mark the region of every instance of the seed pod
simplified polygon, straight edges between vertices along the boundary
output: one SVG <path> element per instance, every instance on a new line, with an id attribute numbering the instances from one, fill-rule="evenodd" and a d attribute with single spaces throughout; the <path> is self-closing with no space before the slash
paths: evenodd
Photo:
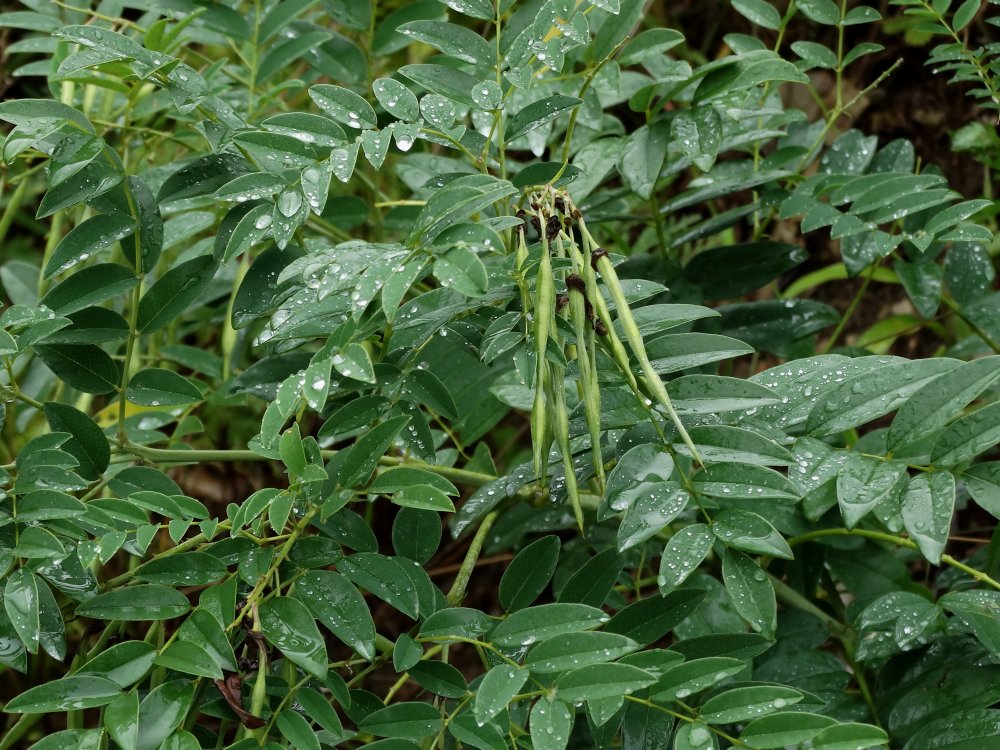
<path id="1" fill-rule="evenodd" d="M 558 216 L 553 215 L 548 218 L 546 222 L 546 239 L 550 242 L 554 241 L 559 234 L 562 228 L 562 223 Z"/>
<path id="2" fill-rule="evenodd" d="M 584 523 L 578 488 L 576 480 L 574 462 L 569 437 L 569 426 L 568 415 L 565 403 L 564 384 L 564 374 L 561 367 L 553 365 L 550 385 L 553 419 L 552 427 L 555 440 L 562 456 L 565 476 L 567 494 L 570 500 L 579 529 L 583 534 L 584 528 Z"/>
<path id="3" fill-rule="evenodd" d="M 659 374 L 655 372 L 648 358 L 640 331 L 633 317 L 623 290 L 607 253 L 602 250 L 599 256 L 596 250 L 592 254 L 591 262 L 598 271 L 615 302 L 619 320 L 634 355 L 639 363 L 648 386 L 652 394 L 664 409 L 696 462 L 701 463 L 700 456 L 671 402 Z"/>
<path id="4" fill-rule="evenodd" d="M 600 442 L 601 424 L 601 406 L 599 386 L 595 373 L 592 368 L 592 345 L 587 330 L 590 316 L 586 308 L 589 307 L 581 290 L 577 290 L 574 285 L 573 289 L 582 293 L 571 294 L 570 311 L 576 338 L 577 361 L 580 373 L 580 394 L 584 409 L 592 446 L 591 454 L 595 471 L 602 489 L 605 482 L 603 459 Z M 583 280 L 577 275 L 576 279 L 583 285 Z M 568 286 L 571 277 L 567 276 Z"/>
<path id="5" fill-rule="evenodd" d="M 532 411 L 533 462 L 536 475 L 541 478 L 544 474 L 548 453 L 548 444 L 543 442 L 546 429 L 546 410 L 545 385 L 548 380 L 548 363 L 546 352 L 555 311 L 555 295 L 548 241 L 543 235 L 542 242 L 542 253 L 536 281 L 535 300 L 535 348 L 536 360 L 535 393 Z"/>

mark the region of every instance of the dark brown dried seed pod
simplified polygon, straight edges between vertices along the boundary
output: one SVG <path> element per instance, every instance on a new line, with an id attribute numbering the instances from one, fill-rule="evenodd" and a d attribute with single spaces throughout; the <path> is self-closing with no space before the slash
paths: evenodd
<path id="1" fill-rule="evenodd" d="M 596 333 L 600 336 L 608 336 L 608 330 L 603 320 L 599 318 L 595 318 L 593 322 L 593 326 Z"/>
<path id="2" fill-rule="evenodd" d="M 556 299 L 556 312 L 560 311 L 565 308 L 569 301 L 569 298 L 567 294 L 559 294 Z"/>
<path id="3" fill-rule="evenodd" d="M 549 241 L 555 240 L 563 226 L 558 216 L 550 216 L 546 223 L 546 236 Z"/>
<path id="4" fill-rule="evenodd" d="M 603 257 L 607 257 L 608 255 L 607 251 L 602 248 L 598 247 L 593 250 L 591 256 L 591 262 L 592 268 L 597 269 L 598 264 L 599 260 Z"/>
<path id="5" fill-rule="evenodd" d="M 565 214 L 566 208 L 565 202 L 561 196 L 557 196 L 554 200 L 554 206 L 556 210 Z"/>
<path id="6" fill-rule="evenodd" d="M 566 277 L 565 282 L 568 289 L 584 294 L 586 290 L 586 286 L 584 281 L 578 274 L 571 274 Z"/>

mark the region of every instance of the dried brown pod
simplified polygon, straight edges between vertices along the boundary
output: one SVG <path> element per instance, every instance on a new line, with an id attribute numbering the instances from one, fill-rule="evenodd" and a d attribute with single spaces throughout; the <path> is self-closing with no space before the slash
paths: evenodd
<path id="1" fill-rule="evenodd" d="M 546 223 L 546 236 L 549 241 L 553 241 L 558 235 L 562 228 L 562 223 L 558 216 L 550 216 Z"/>
<path id="2" fill-rule="evenodd" d="M 224 680 L 215 678 L 213 681 L 223 698 L 245 727 L 249 729 L 254 729 L 264 727 L 266 722 L 243 708 L 242 701 L 242 679 L 239 674 L 233 673 L 226 676 Z"/>
<path id="3" fill-rule="evenodd" d="M 586 284 L 582 277 L 576 274 L 568 274 L 565 280 L 566 285 L 568 289 L 584 294 L 586 293 Z"/>
<path id="4" fill-rule="evenodd" d="M 596 271 L 599 260 L 603 257 L 607 257 L 608 255 L 607 251 L 602 248 L 598 247 L 593 250 L 591 256 L 591 265 Z"/>

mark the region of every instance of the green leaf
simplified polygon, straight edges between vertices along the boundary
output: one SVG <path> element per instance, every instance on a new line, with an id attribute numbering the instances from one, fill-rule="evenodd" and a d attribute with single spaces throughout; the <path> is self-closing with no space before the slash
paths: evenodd
<path id="1" fill-rule="evenodd" d="M 278 596 L 264 602 L 259 609 L 261 630 L 265 638 L 282 652 L 287 658 L 307 672 L 321 679 L 327 676 L 327 656 L 325 643 L 311 614 L 304 604 L 297 599 L 282 596 Z"/>
<path id="2" fill-rule="evenodd" d="M 504 648 L 512 648 L 523 647 L 554 636 L 592 629 L 607 621 L 608 617 L 601 610 L 581 604 L 561 603 L 550 603 L 527 608 L 513 613 L 493 630 L 491 637 L 492 642 Z"/>
<path id="3" fill-rule="evenodd" d="M 410 420 L 410 416 L 402 416 L 389 419 L 371 429 L 350 448 L 340 468 L 339 484 L 348 487 L 367 480 L 380 459 L 390 447 L 398 434 Z"/>
<path id="4" fill-rule="evenodd" d="M 19 568 L 8 577 L 4 587 L 3 603 L 7 615 L 18 637 L 28 652 L 33 654 L 37 653 L 41 632 L 39 588 L 44 585 L 29 568 Z"/>
<path id="5" fill-rule="evenodd" d="M 797 501 L 802 495 L 786 477 L 773 469 L 751 464 L 728 463 L 712 465 L 704 468 L 692 477 L 692 484 L 697 492 L 703 495 L 722 499 L 737 498 L 759 500 Z"/>
<path id="6" fill-rule="evenodd" d="M 885 461 L 849 453 L 847 461 L 837 476 L 836 484 L 837 496 L 844 522 L 848 528 L 853 528 L 873 509 L 881 503 L 894 501 L 905 486 L 906 478 L 906 465 L 897 461 Z"/>
<path id="7" fill-rule="evenodd" d="M 644 542 L 656 534 L 679 515 L 687 506 L 691 498 L 689 493 L 673 482 L 642 483 L 635 491 L 637 495 L 625 513 L 617 535 L 617 550 L 622 552 Z"/>
<path id="8" fill-rule="evenodd" d="M 716 750 L 719 742 L 706 725 L 700 722 L 692 722 L 681 726 L 676 733 L 673 750 Z"/>
<path id="9" fill-rule="evenodd" d="M 309 95 L 317 105 L 333 118 L 355 129 L 372 129 L 377 127 L 377 119 L 375 111 L 367 101 L 357 94 L 345 88 L 329 84 L 318 84 L 309 88 Z"/>
<path id="10" fill-rule="evenodd" d="M 134 691 L 118 695 L 104 710 L 104 725 L 110 737 L 124 750 L 135 750 L 138 744 L 139 720 L 139 700 L 138 693 Z"/>
<path id="11" fill-rule="evenodd" d="M 93 619 L 135 621 L 145 621 L 171 619 L 182 615 L 189 611 L 190 605 L 187 599 L 182 593 L 162 585 L 154 584 L 142 584 L 117 589 L 91 598 L 79 604 L 76 609 L 77 615 Z"/>
<path id="12" fill-rule="evenodd" d="M 666 595 L 682 584 L 692 572 L 696 570 L 711 550 L 714 540 L 714 536 L 710 528 L 702 522 L 686 526 L 675 533 L 664 547 L 660 563 L 657 581 L 661 595 Z"/>
<path id="13" fill-rule="evenodd" d="M 665 28 L 649 28 L 635 35 L 623 48 L 618 57 L 618 63 L 623 66 L 627 66 L 639 63 L 646 59 L 660 55 L 684 42 L 684 35 L 677 30 Z"/>
<path id="14" fill-rule="evenodd" d="M 101 348 L 92 344 L 35 345 L 34 351 L 56 376 L 72 387 L 85 393 L 100 395 L 111 393 L 118 388 L 120 377 L 118 367 L 109 355 Z"/>
<path id="15" fill-rule="evenodd" d="M 658 640 L 680 623 L 697 608 L 704 598 L 706 592 L 701 589 L 687 588 L 675 591 L 665 596 L 653 596 L 633 602 L 615 614 L 605 626 L 605 631 L 621 634 L 645 646 Z"/>
<path id="16" fill-rule="evenodd" d="M 743 722 L 770 712 L 777 711 L 802 700 L 803 694 L 791 688 L 778 686 L 753 686 L 737 688 L 713 695 L 699 708 L 699 714 L 702 720 L 710 724 L 725 724 Z"/>
<path id="17" fill-rule="evenodd" d="M 72 437 L 61 445 L 62 449 L 74 456 L 79 462 L 77 472 L 86 479 L 97 480 L 108 467 L 110 460 L 110 447 L 107 438 L 98 425 L 85 414 L 71 406 L 55 402 L 45 402 L 44 411 L 51 428 L 54 432 L 68 432 Z"/>
<path id="18" fill-rule="evenodd" d="M 821 24 L 830 25 L 837 25 L 840 20 L 840 12 L 834 0 L 800 0 L 797 4 L 799 8 L 809 19 Z"/>
<path id="19" fill-rule="evenodd" d="M 449 250 L 435 260 L 433 267 L 433 273 L 443 286 L 454 289 L 470 297 L 482 297 L 488 290 L 488 277 L 486 269 L 482 262 L 473 251 L 465 247 L 458 246 Z"/>
<path id="20" fill-rule="evenodd" d="M 864 750 L 885 745 L 889 739 L 885 731 L 880 728 L 864 724 L 851 723 L 847 724 L 839 724 L 825 729 L 813 738 L 812 750 Z"/>
<path id="21" fill-rule="evenodd" d="M 161 329 L 177 319 L 201 294 L 211 281 L 217 269 L 217 263 L 211 255 L 205 255 L 180 263 L 169 270 L 154 283 L 140 299 L 138 311 L 137 325 L 139 332 L 148 333 Z"/>
<path id="22" fill-rule="evenodd" d="M 968 362 L 923 387 L 913 394 L 899 410 L 889 429 L 887 447 L 894 451 L 921 438 L 929 432 L 943 425 L 956 413 L 974 399 L 1000 375 L 1000 356 L 991 356 Z"/>
<path id="23" fill-rule="evenodd" d="M 529 676 L 529 670 L 525 668 L 519 668 L 513 665 L 501 664 L 490 669 L 483 678 L 479 685 L 473 705 L 473 710 L 478 723 L 483 724 L 505 710 L 515 695 L 519 693 Z"/>
<path id="24" fill-rule="evenodd" d="M 995 750 L 1000 733 L 1000 711 L 992 709 L 976 709 L 950 713 L 943 718 L 922 724 L 920 728 L 910 739 L 907 744 L 907 750 L 961 750 L 965 748 L 982 748 L 982 750 Z"/>
<path id="25" fill-rule="evenodd" d="M 619 460 L 607 479 L 604 502 L 612 512 L 620 512 L 628 509 L 634 501 L 648 486 L 667 483 L 674 470 L 674 461 L 662 445 L 642 444 L 629 449 Z M 603 508 L 599 515 L 599 521 L 613 514 L 603 512 Z"/>
<path id="26" fill-rule="evenodd" d="M 590 558 L 574 572 L 559 591 L 556 601 L 563 602 L 575 602 L 597 607 L 604 604 L 622 572 L 623 560 L 613 547 L 602 551 Z"/>
<path id="27" fill-rule="evenodd" d="M 702 425 L 690 429 L 689 434 L 705 462 L 732 462 L 768 466 L 781 466 L 791 464 L 794 459 L 786 449 L 774 441 L 755 432 L 744 428 L 720 425 Z M 686 455 L 690 452 L 684 444 L 675 444 L 675 448 Z"/>
<path id="28" fill-rule="evenodd" d="M 375 627 L 370 613 L 360 593 L 350 581 L 341 574 L 331 571 L 311 571 L 298 580 L 295 594 L 302 599 L 315 617 L 333 634 L 367 660 L 372 660 L 375 655 Z"/>
<path id="29" fill-rule="evenodd" d="M 409 672 L 411 679 L 421 687 L 435 694 L 448 698 L 462 698 L 469 692 L 467 683 L 461 673 L 454 667 L 444 662 L 433 660 L 422 660 L 410 667 Z"/>
<path id="30" fill-rule="evenodd" d="M 63 121 L 74 123 L 86 132 L 95 133 L 94 129 L 87 118 L 78 110 L 66 104 L 49 99 L 29 99 L 12 99 L 0 103 L 0 119 L 18 126 L 38 128 L 59 124 Z"/>
<path id="31" fill-rule="evenodd" d="M 137 568 L 135 574 L 136 579 L 148 582 L 176 586 L 192 586 L 213 583 L 227 574 L 227 568 L 219 559 L 208 553 L 192 551 L 153 559 Z"/>
<path id="32" fill-rule="evenodd" d="M 376 553 L 359 552 L 346 558 L 338 564 L 338 570 L 358 586 L 367 590 L 410 618 L 417 619 L 420 600 L 417 590 L 400 562 L 394 559 Z"/>
<path id="33" fill-rule="evenodd" d="M 507 124 L 505 136 L 508 142 L 512 141 L 552 121 L 565 115 L 582 104 L 582 100 L 575 97 L 562 95 L 553 95 L 527 105 L 510 118 Z"/>
<path id="34" fill-rule="evenodd" d="M 742 660 L 723 656 L 711 656 L 684 662 L 670 668 L 662 674 L 650 691 L 650 697 L 656 701 L 668 701 L 679 700 L 684 701 L 690 696 L 736 674 L 746 668 L 746 662 Z"/>
<path id="35" fill-rule="evenodd" d="M 219 201 L 242 202 L 266 198 L 278 194 L 286 185 L 285 181 L 276 175 L 264 172 L 242 174 L 221 187 L 214 193 L 213 198 Z"/>
<path id="36" fill-rule="evenodd" d="M 455 512 L 455 508 L 451 499 L 438 488 L 425 485 L 414 485 L 395 492 L 391 497 L 392 502 L 403 507 L 440 512 Z"/>
<path id="37" fill-rule="evenodd" d="M 1000 403 L 992 403 L 954 421 L 939 435 L 931 454 L 931 462 L 937 465 L 952 466 L 970 461 L 978 455 L 988 450 L 1000 442 Z"/>
<path id="38" fill-rule="evenodd" d="M 489 43 L 479 34 L 466 27 L 442 21 L 418 20 L 403 24 L 396 29 L 399 33 L 427 44 L 450 56 L 468 63 L 490 65 L 495 64 L 496 53 Z"/>
<path id="39" fill-rule="evenodd" d="M 10 713 L 24 713 L 35 714 L 78 710 L 106 705 L 119 695 L 120 689 L 117 684 L 106 678 L 90 675 L 73 675 L 41 684 L 27 690 L 9 701 L 4 710 Z"/>
<path id="40" fill-rule="evenodd" d="M 536 674 L 543 674 L 568 671 L 581 667 L 611 661 L 634 651 L 640 646 L 630 638 L 614 633 L 595 631 L 588 631 L 561 635 L 548 639 L 532 647 L 525 658 L 524 665 Z"/>
<path id="41" fill-rule="evenodd" d="M 671 121 L 671 132 L 676 142 L 679 142 L 682 153 L 693 161 L 695 165 L 704 171 L 710 170 L 714 163 L 721 144 L 722 120 L 715 108 L 710 105 L 682 111 Z"/>
<path id="42" fill-rule="evenodd" d="M 359 722 L 359 729 L 374 735 L 384 737 L 402 737 L 415 738 L 426 737 L 436 734 L 444 724 L 438 711 L 432 706 L 426 703 L 412 702 L 404 702 L 390 705 L 372 712 Z"/>
<path id="43" fill-rule="evenodd" d="M 764 571 L 749 557 L 743 553 L 732 549 L 727 549 L 723 558 L 723 579 L 726 589 L 732 598 L 734 606 L 739 615 L 748 622 L 755 631 L 772 638 L 776 628 L 776 603 L 774 590 Z"/>
<path id="44" fill-rule="evenodd" d="M 617 663 L 600 663 L 580 667 L 562 675 L 556 683 L 556 694 L 560 700 L 573 703 L 583 700 L 599 700 L 631 694 L 656 682 L 656 677 L 648 672 L 630 665 Z"/>
<path id="45" fill-rule="evenodd" d="M 633 132 L 627 139 L 618 164 L 618 169 L 629 188 L 641 198 L 648 200 L 658 179 L 666 156 L 668 144 L 671 136 L 669 124 L 662 120 L 655 120 L 650 125 L 641 127 Z"/>
<path id="46" fill-rule="evenodd" d="M 187 164 L 165 180 L 157 195 L 157 201 L 161 204 L 193 197 L 210 194 L 234 178 L 245 173 L 255 171 L 243 157 L 228 153 L 217 153 L 197 158 Z"/>
<path id="47" fill-rule="evenodd" d="M 712 375 L 695 375 L 682 376 L 671 381 L 668 386 L 668 393 L 678 414 L 719 413 L 729 411 L 742 411 L 759 408 L 780 403 L 780 398 L 773 391 L 750 381 L 734 378 Z"/>
<path id="48" fill-rule="evenodd" d="M 460 494 L 454 484 L 444 477 L 427 470 L 406 466 L 402 466 L 380 471 L 368 489 L 371 493 L 388 494 L 414 486 L 423 485 L 434 487 L 447 495 L 456 496 Z"/>
<path id="49" fill-rule="evenodd" d="M 535 703 L 530 714 L 529 726 L 533 749 L 538 750 L 563 750 L 567 745 L 572 725 L 573 716 L 566 704 L 559 701 L 542 698 Z"/>
<path id="50" fill-rule="evenodd" d="M 748 511 L 736 510 L 725 510 L 713 516 L 711 529 L 715 536 L 729 546 L 748 552 L 788 559 L 793 559 L 792 551 L 780 533 L 762 516 Z"/>
<path id="51" fill-rule="evenodd" d="M 139 721 L 140 726 L 138 750 L 157 750 L 182 722 L 187 714 L 194 696 L 194 683 L 185 679 L 177 679 L 162 684 L 148 693 L 141 703 Z"/>
<path id="52" fill-rule="evenodd" d="M 140 282 L 135 273 L 124 265 L 113 263 L 100 263 L 81 269 L 49 290 L 40 301 L 59 315 L 67 315 L 120 296 L 134 287 Z"/>
<path id="53" fill-rule="evenodd" d="M 275 723 L 280 733 L 291 745 L 299 750 L 320 750 L 320 740 L 302 715 L 291 709 L 284 709 L 278 713 L 275 719 Z"/>
<path id="54" fill-rule="evenodd" d="M 917 391 L 958 367 L 961 363 L 953 359 L 937 358 L 879 366 L 856 373 L 817 394 L 817 399 L 809 415 L 806 426 L 810 433 L 816 435 L 831 435 L 865 424 L 898 408 Z"/>
<path id="55" fill-rule="evenodd" d="M 746 725 L 738 738 L 749 747 L 761 750 L 776 750 L 810 741 L 822 730 L 836 724 L 836 720 L 826 716 L 811 713 L 786 711 L 774 713 L 755 719 Z"/>
<path id="56" fill-rule="evenodd" d="M 160 653 L 155 662 L 158 665 L 187 674 L 215 679 L 224 679 L 222 670 L 205 649 L 195 643 L 188 641 L 175 641 Z"/>
<path id="57" fill-rule="evenodd" d="M 391 115 L 405 121 L 415 121 L 419 116 L 419 106 L 416 97 L 404 84 L 391 78 L 377 78 L 371 85 L 376 98 L 383 108 Z"/>
<path id="58" fill-rule="evenodd" d="M 922 473 L 910 480 L 902 499 L 901 510 L 904 525 L 910 536 L 917 544 L 924 556 L 935 565 L 939 564 L 950 531 L 956 496 L 955 478 L 951 473 L 945 472 Z"/>
<path id="59" fill-rule="evenodd" d="M 471 107 L 476 105 L 471 96 L 471 91 L 479 82 L 476 78 L 462 71 L 436 64 L 411 64 L 402 66 L 399 70 L 400 74 L 431 92 L 436 93 Z"/>
<path id="60" fill-rule="evenodd" d="M 733 6 L 739 13 L 752 22 L 767 29 L 778 30 L 781 25 L 781 16 L 777 9 L 766 0 L 733 0 Z"/>
<path id="61" fill-rule="evenodd" d="M 499 583 L 499 602 L 506 611 L 511 612 L 527 607 L 544 591 L 556 569 L 560 548 L 560 539 L 555 536 L 548 536 L 537 540 L 520 551 L 509 563 Z"/>
<path id="62" fill-rule="evenodd" d="M 205 608 L 206 604 L 202 602 L 200 607 L 193 612 L 184 622 L 179 629 L 179 637 L 182 642 L 191 642 L 202 648 L 221 669 L 232 672 L 237 670 L 237 661 L 231 644 L 218 619 Z"/>
<path id="63" fill-rule="evenodd" d="M 153 646 L 142 641 L 126 641 L 110 647 L 85 664 L 80 670 L 80 674 L 94 674 L 108 679 L 123 689 L 135 683 L 143 677 L 153 665 L 157 653 Z"/>
<path id="64" fill-rule="evenodd" d="M 1000 593 L 995 591 L 972 590 L 968 591 L 953 591 L 946 594 L 939 600 L 940 606 L 955 615 L 964 625 L 968 627 L 984 647 L 992 654 L 1000 654 L 1000 622 L 997 617 L 1000 607 Z"/>
<path id="65" fill-rule="evenodd" d="M 296 699 L 303 708 L 310 719 L 327 731 L 339 736 L 343 730 L 339 717 L 328 699 L 314 689 L 307 687 L 300 687 L 296 693 Z"/>
<path id="66" fill-rule="evenodd" d="M 125 395 L 127 400 L 135 404 L 147 406 L 170 406 L 187 404 L 203 400 L 201 392 L 191 381 L 173 371 L 161 368 L 147 368 L 140 371 L 130 379 Z"/>
<path id="67" fill-rule="evenodd" d="M 47 279 L 64 272 L 93 257 L 101 250 L 130 235 L 135 231 L 137 224 L 132 217 L 121 214 L 101 214 L 90 218 L 73 228 L 57 245 L 44 269 L 43 278 Z"/>

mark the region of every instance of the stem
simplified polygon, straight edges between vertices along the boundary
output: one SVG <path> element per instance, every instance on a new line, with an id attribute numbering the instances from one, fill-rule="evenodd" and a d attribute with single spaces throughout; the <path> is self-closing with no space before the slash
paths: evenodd
<path id="1" fill-rule="evenodd" d="M 486 538 L 499 513 L 495 511 L 485 516 L 471 543 L 453 584 L 447 595 L 447 600 L 450 606 L 454 607 L 459 606 L 465 595 L 468 584 Z"/>
<path id="2" fill-rule="evenodd" d="M 825 537 L 836 536 L 858 536 L 872 540 L 879 541 L 914 550 L 919 551 L 918 545 L 911 539 L 873 530 L 863 529 L 850 529 L 840 527 L 828 529 L 821 529 L 796 536 L 788 539 L 789 546 L 793 546 Z M 1000 583 L 988 575 L 969 566 L 950 555 L 944 553 L 941 557 L 941 562 L 965 573 L 981 583 L 1000 591 Z"/>
<path id="3" fill-rule="evenodd" d="M 835 330 L 822 349 L 822 354 L 827 354 L 831 349 L 839 338 L 861 301 L 874 275 L 874 270 L 878 267 L 877 263 L 869 266 L 869 270 L 864 276 L 860 287 L 842 316 Z"/>

